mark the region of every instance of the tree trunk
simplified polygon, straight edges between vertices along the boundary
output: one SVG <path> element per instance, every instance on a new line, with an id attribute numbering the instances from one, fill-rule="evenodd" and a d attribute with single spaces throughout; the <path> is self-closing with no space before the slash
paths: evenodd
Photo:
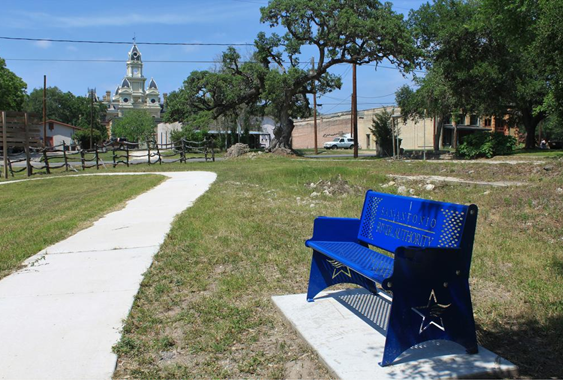
<path id="1" fill-rule="evenodd" d="M 525 149 L 533 149 L 536 147 L 536 143 L 535 132 L 538 125 L 545 117 L 545 114 L 542 112 L 537 115 L 533 116 L 533 112 L 530 108 L 530 110 L 522 110 L 522 121 L 525 127 L 526 133 L 525 145 Z"/>
<path id="2" fill-rule="evenodd" d="M 444 118 L 442 117 L 437 117 L 436 128 L 434 142 L 434 151 L 437 152 L 440 150 L 440 141 L 442 133 L 444 122 L 443 124 Z"/>
<path id="3" fill-rule="evenodd" d="M 271 143 L 269 151 L 279 148 L 290 150 L 292 151 L 291 140 L 292 132 L 294 128 L 293 120 L 289 116 L 287 109 L 282 110 L 280 117 L 280 125 L 276 126 L 273 132 L 274 134 L 274 138 Z"/>

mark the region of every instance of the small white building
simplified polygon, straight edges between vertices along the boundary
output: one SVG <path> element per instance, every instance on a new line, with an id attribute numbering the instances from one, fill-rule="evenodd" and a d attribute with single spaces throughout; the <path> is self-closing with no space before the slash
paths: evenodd
<path id="1" fill-rule="evenodd" d="M 158 123 L 157 127 L 156 140 L 157 144 L 169 144 L 173 142 L 171 138 L 172 132 L 176 131 L 180 131 L 182 128 L 182 122 L 175 122 L 173 123 Z"/>
<path id="2" fill-rule="evenodd" d="M 265 148 L 269 147 L 274 137 L 273 131 L 275 127 L 275 123 L 274 119 L 268 116 L 266 116 L 259 120 L 258 119 L 259 125 L 258 131 L 249 131 L 251 135 L 257 135 L 257 142 L 261 147 Z M 172 143 L 171 135 L 173 131 L 181 130 L 183 125 L 181 122 L 176 122 L 172 123 L 159 123 L 157 126 L 156 140 L 158 144 L 168 144 Z M 217 125 L 213 124 L 209 126 L 209 133 L 215 135 L 228 133 L 227 131 L 219 129 Z M 243 133 L 242 129 L 239 127 L 238 131 L 240 135 Z"/>
<path id="3" fill-rule="evenodd" d="M 73 137 L 76 132 L 82 130 L 80 127 L 75 126 L 53 120 L 47 120 L 46 136 L 46 146 L 51 147 L 58 146 L 63 144 L 63 142 L 70 147 L 73 143 Z M 41 128 L 41 133 L 42 139 L 44 138 L 43 133 L 43 128 Z"/>

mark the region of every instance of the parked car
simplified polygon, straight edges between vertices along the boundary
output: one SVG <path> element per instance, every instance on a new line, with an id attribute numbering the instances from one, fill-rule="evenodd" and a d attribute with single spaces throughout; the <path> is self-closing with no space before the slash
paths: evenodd
<path id="1" fill-rule="evenodd" d="M 561 141 L 549 141 L 549 148 L 554 149 L 562 149 L 563 147 L 563 142 Z"/>
<path id="2" fill-rule="evenodd" d="M 354 139 L 350 138 L 342 138 L 338 137 L 333 140 L 334 141 L 326 142 L 324 144 L 324 148 L 327 149 L 335 149 L 340 148 L 345 149 L 349 149 L 353 148 L 354 144 Z"/>

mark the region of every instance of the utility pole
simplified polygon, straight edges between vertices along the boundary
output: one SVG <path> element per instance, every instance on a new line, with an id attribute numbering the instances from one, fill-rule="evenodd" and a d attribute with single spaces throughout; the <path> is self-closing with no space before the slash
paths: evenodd
<path id="1" fill-rule="evenodd" d="M 94 148 L 93 147 L 93 112 L 94 94 L 94 89 L 89 89 L 90 93 L 91 103 L 91 115 L 90 134 L 90 149 Z"/>
<path id="2" fill-rule="evenodd" d="M 316 156 L 318 153 L 317 123 L 317 110 L 316 93 L 315 80 L 313 80 L 312 87 L 313 92 L 314 116 L 314 150 Z M 312 69 L 311 70 L 311 74 L 315 74 L 315 67 L 314 56 L 311 60 Z"/>
<path id="3" fill-rule="evenodd" d="M 354 158 L 358 158 L 358 140 L 357 107 L 357 86 L 356 69 L 356 65 L 354 62 L 353 67 L 353 84 L 352 107 L 352 125 L 354 144 Z"/>
<path id="4" fill-rule="evenodd" d="M 46 124 L 47 126 L 46 119 L 46 75 L 44 75 L 44 80 L 43 99 L 43 148 L 46 148 L 47 132 Z"/>

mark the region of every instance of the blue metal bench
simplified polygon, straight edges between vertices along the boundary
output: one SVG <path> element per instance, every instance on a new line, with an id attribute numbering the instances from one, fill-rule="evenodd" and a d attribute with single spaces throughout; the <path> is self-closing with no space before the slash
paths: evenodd
<path id="1" fill-rule="evenodd" d="M 430 340 L 450 340 L 462 345 L 468 353 L 478 353 L 474 319 L 468 281 L 478 209 L 475 205 L 461 205 L 367 191 L 361 219 L 317 217 L 314 223 L 313 236 L 305 245 L 313 249 L 313 254 L 307 298 L 311 303 L 317 294 L 329 286 L 341 283 L 357 284 L 375 293 L 381 292 L 377 285 L 392 293 L 392 303 L 389 317 L 385 347 L 381 366 L 388 366 L 404 351 L 417 344 Z"/>

